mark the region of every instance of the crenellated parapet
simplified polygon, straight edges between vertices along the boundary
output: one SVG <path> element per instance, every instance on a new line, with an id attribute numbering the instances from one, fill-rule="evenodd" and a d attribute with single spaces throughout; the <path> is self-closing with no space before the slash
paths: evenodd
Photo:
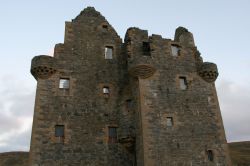
<path id="1" fill-rule="evenodd" d="M 204 62 L 199 68 L 198 70 L 198 74 L 202 77 L 202 79 L 209 83 L 210 83 L 214 82 L 217 78 L 219 74 L 218 72 L 217 65 L 213 63 L 208 62 Z"/>
<path id="2" fill-rule="evenodd" d="M 216 64 L 208 62 L 203 62 L 203 60 L 201 56 L 200 57 L 200 53 L 195 45 L 193 35 L 192 33 L 188 31 L 189 30 L 183 27 L 178 27 L 176 30 L 175 35 L 175 37 L 174 41 L 178 42 L 183 46 L 192 50 L 194 57 L 195 61 L 199 76 L 204 80 L 209 83 L 211 83 L 215 81 L 217 79 L 218 75 L 218 70 Z"/>
<path id="3" fill-rule="evenodd" d="M 64 44 L 63 43 L 59 43 L 55 45 L 54 50 L 54 56 L 57 56 L 63 53 L 64 53 Z"/>
<path id="4" fill-rule="evenodd" d="M 125 47 L 127 55 L 128 61 L 128 70 L 130 74 L 134 77 L 139 77 L 144 79 L 149 77 L 153 75 L 154 74 L 156 70 L 153 66 L 152 64 L 151 51 L 150 43 L 148 35 L 148 33 L 146 30 L 142 30 L 138 28 L 129 28 L 127 31 L 125 39 Z"/>
<path id="5" fill-rule="evenodd" d="M 31 72 L 35 79 L 47 79 L 51 76 L 56 72 L 55 61 L 55 59 L 53 57 L 45 55 L 39 55 L 41 56 L 36 56 L 32 59 L 31 68 Z"/>
<path id="6" fill-rule="evenodd" d="M 193 35 L 192 33 L 188 31 L 189 30 L 183 27 L 178 27 L 175 32 L 175 36 L 174 41 L 178 42 L 182 45 L 186 47 L 195 47 L 195 43 L 194 40 Z"/>
<path id="7" fill-rule="evenodd" d="M 149 49 L 148 33 L 146 30 L 142 30 L 138 28 L 134 27 L 132 27 L 128 29 L 125 36 L 125 46 L 127 55 L 130 60 L 134 60 L 135 59 L 139 56 L 144 54 L 146 50 L 145 50 L 147 46 Z M 146 47 L 146 43 L 148 44 Z M 151 50 L 147 50 L 149 51 Z"/>

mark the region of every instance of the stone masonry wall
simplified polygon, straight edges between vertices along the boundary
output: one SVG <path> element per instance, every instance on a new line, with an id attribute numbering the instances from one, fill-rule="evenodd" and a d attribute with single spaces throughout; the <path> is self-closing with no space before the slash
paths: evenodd
<path id="1" fill-rule="evenodd" d="M 129 65 L 129 70 L 134 70 L 135 66 L 147 65 L 156 70 L 153 76 L 145 79 L 139 77 L 139 95 L 137 99 L 140 103 L 138 120 L 142 123 L 142 137 L 143 146 L 138 142 L 137 146 L 141 145 L 144 151 L 144 164 L 139 165 L 196 165 L 229 165 L 230 163 L 221 116 L 214 84 L 206 81 L 200 77 L 198 72 L 200 61 L 196 56 L 197 51 L 192 38 L 183 41 L 192 41 L 187 43 L 182 43 L 162 38 L 158 35 L 147 37 L 145 31 L 142 30 L 136 29 L 129 29 L 126 35 L 128 41 L 127 46 L 127 50 L 130 57 L 128 59 Z M 142 46 L 145 41 L 149 42 L 150 46 L 150 56 L 145 56 L 142 52 Z M 180 90 L 179 77 L 185 77 L 187 82 L 187 90 Z M 171 50 L 173 44 L 179 46 L 180 51 L 178 56 L 173 56 Z M 207 156 L 208 150 L 212 150 L 214 157 L 213 161 L 209 161 Z M 169 127 L 166 125 L 168 116 L 173 119 L 173 126 Z"/>
<path id="2" fill-rule="evenodd" d="M 175 40 L 165 39 L 158 35 L 148 36 L 147 31 L 136 28 L 128 28 L 124 43 L 112 27 L 102 15 L 89 6 L 70 22 L 66 22 L 64 43 L 55 45 L 54 57 L 43 55 L 34 57 L 32 61 L 31 72 L 37 81 L 37 87 L 30 153 L 30 165 L 35 166 L 77 166 L 81 165 L 86 166 L 140 166 L 191 165 L 195 166 L 206 165 L 226 166 L 230 165 L 226 140 L 214 82 L 218 75 L 216 64 L 203 61 L 194 43 L 193 35 L 186 29 L 180 26 L 176 31 Z M 57 125 L 64 126 L 64 137 L 57 137 L 54 130 Z M 110 142 L 109 127 L 116 128 L 117 140 Z M 69 89 L 58 88 L 61 79 L 69 80 Z M 105 47 L 112 49 L 113 59 L 105 59 Z M 108 88 L 109 94 L 103 94 L 103 88 Z M 176 56 L 172 50 L 174 46 Z"/>
<path id="3" fill-rule="evenodd" d="M 124 72 L 123 66 L 125 65 L 122 59 L 122 42 L 120 38 L 108 23 L 105 18 L 91 8 L 88 8 L 77 17 L 70 23 L 68 22 L 66 28 L 65 43 L 56 46 L 54 58 L 56 73 L 47 79 L 38 79 L 35 113 L 32 135 L 31 152 L 31 165 L 68 165 L 94 165 L 92 166 L 103 165 L 130 165 L 133 159 L 122 146 L 117 143 L 108 144 L 108 126 L 118 127 L 119 96 L 121 95 L 120 85 L 122 85 Z M 60 143 L 54 135 L 55 131 L 55 125 L 65 125 L 65 134 L 64 143 Z M 60 78 L 65 78 L 70 80 L 70 86 L 69 90 L 59 89 L 59 82 Z M 104 54 L 105 46 L 113 46 L 113 59 L 104 59 Z M 103 94 L 103 87 L 109 87 L 110 93 L 108 97 Z"/>

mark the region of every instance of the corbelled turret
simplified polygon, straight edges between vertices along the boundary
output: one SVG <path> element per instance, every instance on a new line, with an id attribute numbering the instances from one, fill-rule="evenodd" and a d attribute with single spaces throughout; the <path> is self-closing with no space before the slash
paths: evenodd
<path id="1" fill-rule="evenodd" d="M 54 58 L 50 56 L 44 55 L 39 55 L 41 56 L 37 56 L 32 59 L 31 68 L 31 72 L 35 79 L 41 78 L 39 79 L 47 79 L 51 76 L 56 72 L 56 63 Z"/>

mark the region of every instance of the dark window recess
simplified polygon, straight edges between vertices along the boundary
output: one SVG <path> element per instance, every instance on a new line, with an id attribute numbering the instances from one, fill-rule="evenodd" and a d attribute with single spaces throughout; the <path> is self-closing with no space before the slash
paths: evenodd
<path id="1" fill-rule="evenodd" d="M 173 125 L 173 117 L 167 117 L 166 119 L 166 123 L 167 127 L 172 127 Z"/>
<path id="2" fill-rule="evenodd" d="M 214 160 L 213 151 L 212 150 L 208 150 L 207 152 L 207 156 L 209 161 L 213 161 Z"/>
<path id="3" fill-rule="evenodd" d="M 128 111 L 132 110 L 133 104 L 131 99 L 127 99 L 129 100 L 126 100 L 126 107 L 127 111 Z"/>
<path id="4" fill-rule="evenodd" d="M 117 128 L 115 127 L 109 127 L 108 130 L 109 137 L 108 138 L 108 143 L 117 143 Z"/>
<path id="5" fill-rule="evenodd" d="M 55 137 L 64 137 L 64 125 L 56 125 L 55 128 Z"/>
<path id="6" fill-rule="evenodd" d="M 180 145 L 181 144 L 177 143 L 177 147 L 179 150 L 180 146 Z"/>
<path id="7" fill-rule="evenodd" d="M 186 90 L 188 86 L 186 77 L 179 77 L 179 81 L 180 89 L 182 90 Z"/>
<path id="8" fill-rule="evenodd" d="M 147 56 L 150 56 L 150 49 L 151 51 L 150 47 L 150 43 L 148 42 L 143 42 L 142 44 L 143 54 Z"/>
<path id="9" fill-rule="evenodd" d="M 105 24 L 101 26 L 105 29 L 108 29 L 108 25 Z"/>

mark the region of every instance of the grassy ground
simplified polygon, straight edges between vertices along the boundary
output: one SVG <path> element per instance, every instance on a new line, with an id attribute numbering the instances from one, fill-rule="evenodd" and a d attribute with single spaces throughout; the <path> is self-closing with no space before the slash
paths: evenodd
<path id="1" fill-rule="evenodd" d="M 27 166 L 28 164 L 28 157 L 29 153 L 27 152 L 8 152 L 4 153 L 0 153 L 0 166 Z"/>
<path id="2" fill-rule="evenodd" d="M 235 142 L 227 144 L 229 145 L 230 154 L 233 164 L 233 166 L 250 166 L 250 141 L 245 141 L 247 142 Z M 28 162 L 28 152 L 10 152 L 6 153 L 0 153 L 0 166 L 27 166 Z"/>
<path id="3" fill-rule="evenodd" d="M 250 166 L 250 141 L 245 141 L 247 142 L 237 142 L 229 143 L 229 145 L 230 155 L 234 166 Z"/>

